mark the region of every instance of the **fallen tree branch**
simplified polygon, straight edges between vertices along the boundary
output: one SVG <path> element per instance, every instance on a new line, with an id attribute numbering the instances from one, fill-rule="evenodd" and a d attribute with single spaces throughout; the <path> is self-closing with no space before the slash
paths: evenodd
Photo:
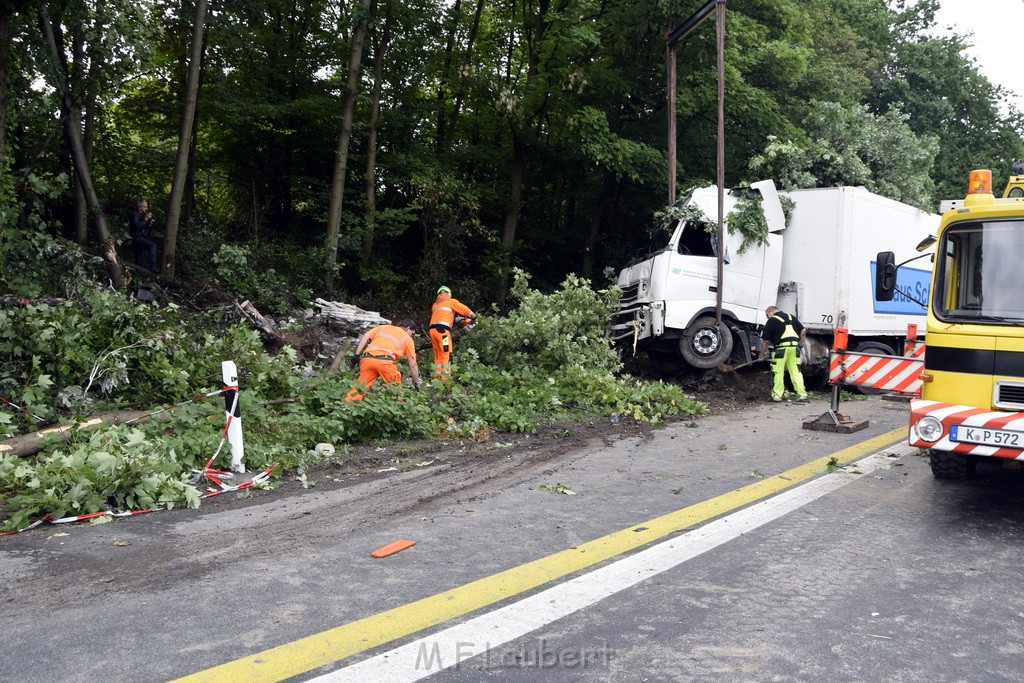
<path id="1" fill-rule="evenodd" d="M 283 336 L 272 323 L 261 314 L 252 303 L 247 300 L 237 305 L 243 314 L 267 340 L 273 342 L 279 347 L 287 343 Z"/>
<path id="2" fill-rule="evenodd" d="M 42 441 L 46 438 L 52 436 L 59 436 L 70 442 L 71 431 L 76 428 L 93 429 L 102 425 L 116 425 L 149 414 L 145 411 L 111 411 L 84 420 L 63 425 L 57 425 L 33 432 L 17 436 L 0 442 L 0 455 L 8 455 L 25 456 L 34 454 L 42 450 Z"/>

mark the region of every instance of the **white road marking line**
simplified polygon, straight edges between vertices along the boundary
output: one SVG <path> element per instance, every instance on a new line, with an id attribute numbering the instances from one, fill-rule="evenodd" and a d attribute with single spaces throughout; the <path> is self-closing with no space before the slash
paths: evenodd
<path id="1" fill-rule="evenodd" d="M 462 665 L 470 659 L 522 636 L 670 569 L 787 514 L 893 461 L 880 451 L 831 474 L 813 480 L 703 526 L 563 583 L 456 625 L 311 680 L 316 683 L 363 683 L 370 680 L 381 683 L 397 683 L 420 680 L 445 669 Z M 887 448 L 882 452 L 908 455 L 914 450 L 905 445 Z"/>

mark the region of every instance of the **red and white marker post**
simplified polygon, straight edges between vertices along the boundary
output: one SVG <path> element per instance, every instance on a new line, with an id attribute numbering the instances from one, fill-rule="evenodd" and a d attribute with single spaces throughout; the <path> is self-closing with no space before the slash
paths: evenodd
<path id="1" fill-rule="evenodd" d="M 223 361 L 222 366 L 222 377 L 225 390 L 224 396 L 227 426 L 226 430 L 228 442 L 231 446 L 231 471 L 239 473 L 246 472 L 244 461 L 244 449 L 242 427 L 240 412 L 240 395 L 238 387 L 238 374 L 236 364 L 232 361 Z"/>

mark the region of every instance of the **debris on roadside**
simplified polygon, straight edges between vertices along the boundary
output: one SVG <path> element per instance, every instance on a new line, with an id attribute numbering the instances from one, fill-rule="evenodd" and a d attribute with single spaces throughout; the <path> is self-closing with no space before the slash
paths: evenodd
<path id="1" fill-rule="evenodd" d="M 543 484 L 537 487 L 539 491 L 544 491 L 564 494 L 567 495 L 576 495 L 575 491 L 568 487 L 560 484 L 553 486 L 547 484 Z"/>
<path id="2" fill-rule="evenodd" d="M 416 542 L 408 539 L 400 539 L 375 550 L 370 553 L 370 556 L 374 558 L 381 558 L 389 556 L 413 546 L 416 545 Z"/>

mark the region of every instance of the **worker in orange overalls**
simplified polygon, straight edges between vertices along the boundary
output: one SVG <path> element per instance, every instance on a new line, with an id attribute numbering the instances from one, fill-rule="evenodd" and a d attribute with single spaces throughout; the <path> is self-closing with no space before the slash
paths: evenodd
<path id="1" fill-rule="evenodd" d="M 356 354 L 360 356 L 358 383 L 368 391 L 370 386 L 379 378 L 388 383 L 400 383 L 402 378 L 396 366 L 398 359 L 407 358 L 413 383 L 417 390 L 421 384 L 413 339 L 414 325 L 411 321 L 405 320 L 396 325 L 382 325 L 374 327 L 362 335 L 357 344 Z M 356 385 L 345 397 L 345 401 L 350 402 L 362 400 L 366 392 Z"/>
<path id="2" fill-rule="evenodd" d="M 434 376 L 443 379 L 450 379 L 451 371 L 451 356 L 453 351 L 452 338 L 452 328 L 455 323 L 456 315 L 462 318 L 460 325 L 464 329 L 469 329 L 475 321 L 476 315 L 469 307 L 451 296 L 451 290 L 446 286 L 442 286 L 438 289 L 436 300 L 433 304 L 429 327 L 429 333 L 434 355 Z"/>

